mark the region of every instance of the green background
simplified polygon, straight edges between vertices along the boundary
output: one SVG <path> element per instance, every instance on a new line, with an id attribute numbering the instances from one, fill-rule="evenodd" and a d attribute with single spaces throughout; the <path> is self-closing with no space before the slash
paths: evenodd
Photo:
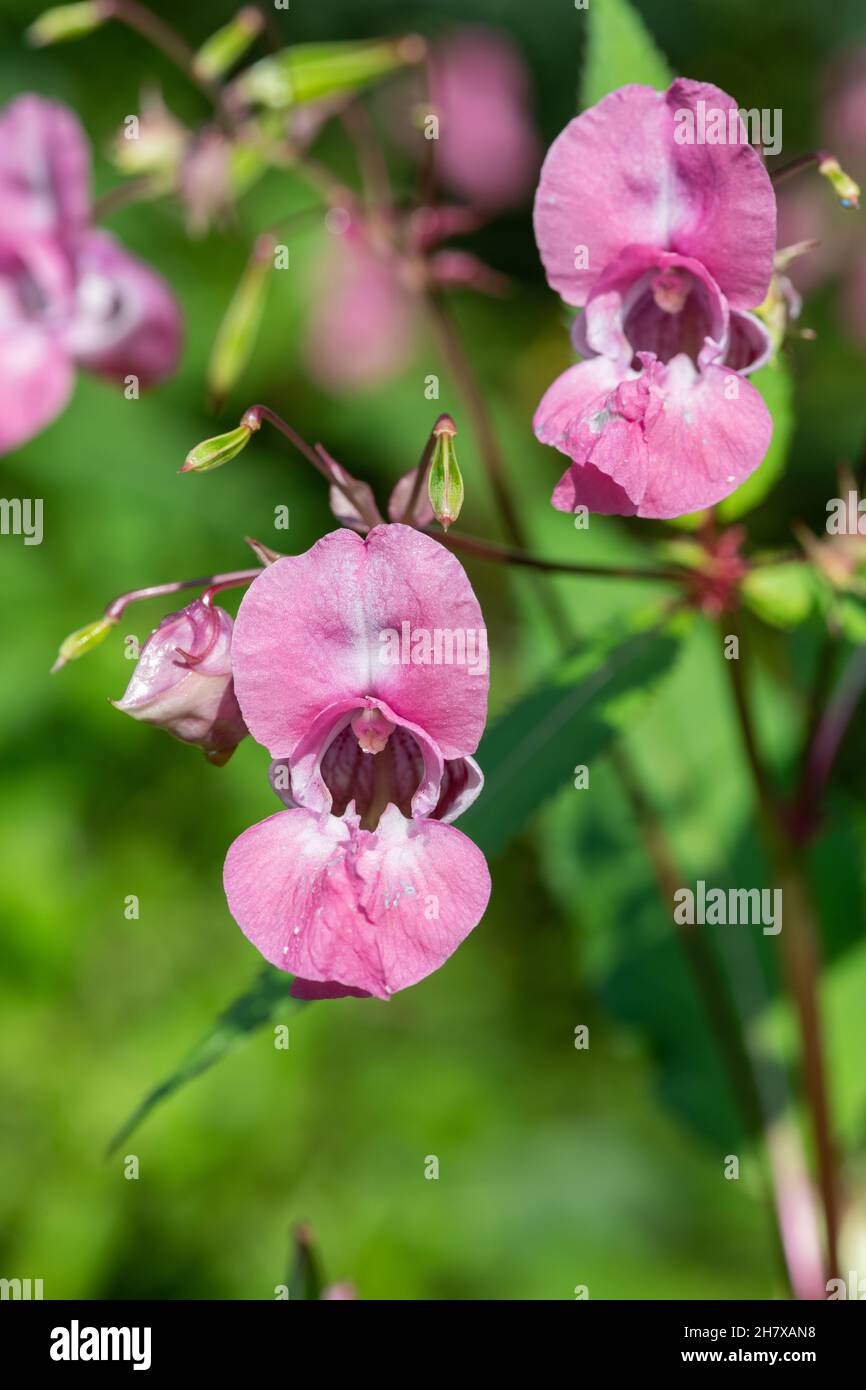
<path id="1" fill-rule="evenodd" d="M 164 1106 L 109 1160 L 104 1145 L 121 1121 L 255 975 L 259 958 L 229 917 L 220 885 L 224 850 L 242 829 L 276 809 L 266 778 L 267 754 L 248 738 L 225 769 L 110 708 L 129 678 L 122 636 L 144 638 L 170 604 L 137 605 L 98 652 L 49 679 L 58 642 L 125 589 L 248 565 L 244 534 L 299 552 L 334 525 L 319 478 L 265 431 L 240 460 L 208 477 L 176 475 L 187 449 L 263 400 L 384 493 L 415 461 L 432 420 L 423 378 L 442 375 L 440 407 L 455 415 L 468 500 L 459 526 L 478 535 L 497 531 L 463 407 L 428 335 L 397 380 L 363 396 L 333 399 L 308 383 L 298 356 L 312 266 L 326 236 L 315 224 L 291 240 L 291 271 L 275 277 L 254 359 L 219 417 L 209 412 L 203 380 L 210 346 L 256 228 L 311 200 L 304 186 L 273 174 L 243 203 L 239 229 L 190 242 L 172 201 L 119 211 L 107 225 L 169 279 L 184 306 L 188 342 L 176 378 L 136 403 L 82 373 L 71 406 L 44 434 L 0 463 L 2 496 L 45 498 L 45 543 L 0 539 L 0 591 L 3 595 L 0 1012 L 0 1276 L 43 1278 L 46 1297 L 270 1298 L 285 1274 L 294 1222 L 311 1221 L 329 1278 L 353 1279 L 362 1298 L 572 1298 L 579 1284 L 594 1298 L 777 1297 L 785 1294 L 759 1161 L 742 1132 L 622 794 L 604 762 L 593 765 L 589 792 L 573 791 L 570 768 L 582 761 L 579 724 L 563 740 L 562 789 L 493 863 L 494 896 L 484 921 L 442 971 L 388 1003 L 350 1000 L 316 1005 L 290 1018 L 290 1049 L 276 1050 L 270 1026 Z M 585 533 L 547 505 L 559 458 L 532 440 L 530 416 L 545 386 L 569 361 L 564 314 L 538 266 L 527 206 L 485 227 L 471 245 L 517 283 L 505 302 L 455 295 L 454 304 L 505 448 L 511 482 L 539 551 L 561 558 L 641 563 L 658 528 L 596 519 Z M 626 724 L 626 738 L 688 874 L 712 881 L 758 882 L 751 803 L 713 632 L 696 628 L 653 706 Z M 746 106 L 783 108 L 786 157 L 813 148 L 823 65 L 856 39 L 859 2 L 762 6 L 742 0 L 653 0 L 638 7 L 677 72 L 717 82 Z M 820 529 L 840 458 L 857 459 L 864 428 L 864 356 L 837 325 L 837 285 L 811 298 L 804 318 L 820 337 L 787 350 L 796 385 L 796 428 L 787 475 L 748 522 L 755 539 L 784 544 L 797 517 Z M 861 887 L 863 859 L 863 731 L 854 728 L 814 869 L 832 956 L 825 987 L 834 1099 L 854 1178 L 866 1134 Z M 575 111 L 586 15 L 563 0 L 459 0 L 438 4 L 296 0 L 275 19 L 288 39 L 348 38 L 476 20 L 498 23 L 515 37 L 531 68 L 545 146 Z M 31 89 L 70 103 L 94 140 L 98 193 L 119 181 L 104 152 L 147 78 L 159 77 L 170 105 L 192 123 L 206 115 L 198 94 L 140 41 L 114 25 L 78 44 L 32 52 L 20 35 L 42 6 L 2 0 L 0 97 Z M 555 654 L 527 576 L 469 565 L 492 634 L 494 714 L 538 680 Z M 808 623 L 790 639 L 762 631 L 762 726 L 782 777 L 793 759 L 803 686 L 820 634 Z M 578 633 L 592 633 L 648 597 L 640 585 L 555 580 Z M 784 1053 L 787 1021 L 776 1012 L 773 959 L 726 962 L 734 980 L 757 971 L 755 1025 Z M 225 1 L 184 4 L 178 26 L 197 44 L 235 9 Z M 329 131 L 316 152 L 349 170 L 340 136 Z M 727 1154 L 741 1156 L 740 1182 L 722 1177 Z M 272 526 L 277 506 L 291 508 L 289 536 Z M 124 1153 L 139 1156 L 140 1180 L 124 1179 Z M 439 1156 L 440 1181 L 424 1180 L 425 1156 Z M 574 1028 L 589 1025 L 590 1050 L 574 1050 Z M 126 895 L 139 895 L 140 920 L 124 919 Z"/>

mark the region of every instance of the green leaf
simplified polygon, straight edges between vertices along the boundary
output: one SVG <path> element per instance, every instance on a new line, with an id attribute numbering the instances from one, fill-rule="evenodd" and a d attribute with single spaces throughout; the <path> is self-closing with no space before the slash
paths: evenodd
<path id="1" fill-rule="evenodd" d="M 485 790 L 478 803 L 461 818 L 460 827 L 474 839 L 486 854 L 497 854 L 548 797 L 574 780 L 574 766 L 586 764 L 603 752 L 617 730 L 636 717 L 650 689 L 670 667 L 680 642 L 672 630 L 655 625 L 626 636 L 618 628 L 594 639 L 577 654 L 563 659 L 546 683 L 522 699 L 493 725 L 481 742 L 478 758 L 485 774 Z"/>
<path id="2" fill-rule="evenodd" d="M 730 522 L 744 515 L 759 505 L 782 476 L 787 460 L 793 432 L 793 382 L 787 365 L 781 358 L 753 374 L 749 380 L 760 392 L 771 414 L 773 422 L 773 434 L 767 454 L 760 465 L 735 492 L 718 504 L 717 515 L 723 522 Z"/>
<path id="3" fill-rule="evenodd" d="M 193 66 L 197 75 L 207 81 L 216 81 L 227 73 L 244 54 L 263 28 L 264 19 L 261 11 L 251 6 L 244 6 L 232 20 L 209 37 L 195 55 Z"/>
<path id="4" fill-rule="evenodd" d="M 296 1011 L 304 1001 L 293 1000 L 288 993 L 293 976 L 267 965 L 260 973 L 251 987 L 237 998 L 217 1019 L 211 1028 L 186 1055 L 175 1070 L 149 1093 L 111 1139 L 107 1151 L 109 1155 L 117 1150 L 141 1123 L 156 1107 L 243 1043 L 254 1032 L 270 1020 L 280 1008 Z"/>
<path id="5" fill-rule="evenodd" d="M 592 0 L 586 12 L 587 35 L 586 50 L 580 88 L 581 108 L 591 106 L 612 90 L 631 83 L 648 85 L 661 90 L 669 87 L 674 75 L 638 13 L 627 0 Z"/>

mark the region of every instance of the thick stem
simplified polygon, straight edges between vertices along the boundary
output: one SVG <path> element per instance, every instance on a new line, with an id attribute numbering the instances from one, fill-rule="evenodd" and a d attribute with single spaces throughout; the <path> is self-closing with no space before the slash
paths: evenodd
<path id="1" fill-rule="evenodd" d="M 825 1225 L 827 1255 L 826 1272 L 828 1279 L 838 1275 L 838 1186 L 817 987 L 821 967 L 818 930 L 815 923 L 808 885 L 803 871 L 799 848 L 793 843 L 761 759 L 739 658 L 726 661 L 745 753 L 754 784 L 761 823 L 784 903 L 784 927 L 780 934 L 780 951 L 784 975 L 797 1020 L 800 1038 L 802 1075 L 814 1140 Z"/>
<path id="2" fill-rule="evenodd" d="M 580 575 L 590 577 L 653 581 L 679 584 L 685 580 L 686 572 L 673 569 L 620 566 L 604 566 L 544 559 L 521 550 L 502 546 L 475 537 L 451 532 L 437 537 L 443 545 L 457 551 L 495 562 L 530 568 L 542 572 Z"/>

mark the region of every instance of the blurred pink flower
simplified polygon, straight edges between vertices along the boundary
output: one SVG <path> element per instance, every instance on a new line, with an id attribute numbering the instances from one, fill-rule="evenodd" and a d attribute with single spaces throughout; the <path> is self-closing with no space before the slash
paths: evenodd
<path id="1" fill-rule="evenodd" d="M 519 51 L 503 32 L 483 27 L 463 27 L 434 47 L 430 66 L 431 102 L 439 121 L 439 136 L 436 146 L 436 167 L 439 178 L 451 191 L 486 213 L 495 213 L 519 205 L 530 195 L 541 161 L 541 145 L 530 113 L 530 77 Z"/>
<path id="2" fill-rule="evenodd" d="M 824 182 L 807 172 L 796 181 L 782 186 L 779 193 L 779 247 L 811 239 L 819 244 L 815 248 L 792 262 L 787 272 L 797 289 L 806 294 L 836 276 L 840 279 L 839 314 L 846 331 L 854 341 L 866 346 L 866 252 L 859 220 L 833 198 Z M 827 93 L 821 113 L 821 140 L 861 184 L 866 178 L 866 48 L 830 63 L 825 77 Z"/>
<path id="3" fill-rule="evenodd" d="M 173 370 L 180 350 L 181 320 L 177 304 L 164 280 L 107 234 L 90 227 L 89 155 L 84 134 L 75 116 L 64 106 L 25 94 L 0 111 L 0 449 L 3 453 L 32 437 L 62 410 L 72 390 L 76 363 L 118 380 L 132 374 L 146 387 Z"/>
<path id="4" fill-rule="evenodd" d="M 346 529 L 330 533 L 302 556 L 281 558 L 254 580 L 237 614 L 232 657 L 238 700 L 251 733 L 273 756 L 272 781 L 290 808 L 246 830 L 228 850 L 224 879 L 229 908 L 243 931 L 269 962 L 298 976 L 291 992 L 307 999 L 366 993 L 385 998 L 436 970 L 482 917 L 491 882 L 482 852 L 450 824 L 479 794 L 483 778 L 472 756 L 485 723 L 488 680 L 486 636 L 479 606 L 459 561 L 432 539 L 405 525 L 380 525 L 363 538 Z M 434 647 L 420 648 L 438 632 L 463 649 L 464 659 L 436 660 Z"/>
<path id="5" fill-rule="evenodd" d="M 422 322 L 422 293 L 425 289 L 455 287 L 472 289 L 492 296 L 506 293 L 509 281 L 465 249 L 435 249 L 442 238 L 478 227 L 479 218 L 467 209 L 446 206 L 420 208 L 407 219 L 366 216 L 360 212 L 343 210 L 343 221 L 335 224 L 333 238 L 317 268 L 312 311 L 307 328 L 304 351 L 309 374 L 327 390 L 352 393 L 383 383 L 406 367 L 414 353 Z"/>
<path id="6" fill-rule="evenodd" d="M 569 512 L 581 504 L 595 512 L 665 518 L 701 509 L 728 495 L 760 464 L 769 444 L 773 424 L 759 393 L 741 376 L 765 362 L 771 348 L 766 328 L 750 310 L 762 303 L 771 278 L 776 229 L 775 198 L 764 164 L 743 138 L 716 145 L 688 139 L 686 120 L 699 108 L 736 112 L 735 102 L 715 87 L 678 78 L 665 94 L 636 84 L 614 92 L 570 122 L 551 147 L 544 164 L 535 203 L 536 238 L 549 283 L 568 304 L 585 307 L 574 323 L 573 340 L 584 360 L 561 375 L 543 397 L 534 419 L 535 434 L 573 460 L 553 494 L 554 507 Z"/>
<path id="7" fill-rule="evenodd" d="M 141 721 L 166 729 L 181 741 L 201 747 L 209 761 L 222 765 L 247 733 L 233 689 L 231 665 L 232 618 L 226 611 L 198 599 L 178 612 L 167 615 L 145 643 L 125 694 L 114 706 Z"/>

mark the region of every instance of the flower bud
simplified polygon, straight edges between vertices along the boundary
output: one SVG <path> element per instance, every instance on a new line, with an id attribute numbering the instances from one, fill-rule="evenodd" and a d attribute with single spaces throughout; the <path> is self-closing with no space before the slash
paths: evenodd
<path id="1" fill-rule="evenodd" d="M 457 518 L 462 507 L 464 495 L 464 485 L 457 461 L 454 445 L 455 427 L 450 417 L 442 415 L 434 428 L 435 442 L 428 479 L 428 497 L 435 517 L 446 531 Z"/>
<path id="2" fill-rule="evenodd" d="M 179 471 L 183 473 L 191 471 L 207 471 L 225 464 L 235 457 L 244 449 L 250 438 L 253 431 L 249 425 L 242 422 L 237 428 L 203 441 L 190 450 L 183 465 Z"/>
<path id="3" fill-rule="evenodd" d="M 339 93 L 355 91 L 401 66 L 421 62 L 425 53 L 424 41 L 414 34 L 401 38 L 376 41 L 346 41 L 302 44 L 287 48 L 257 62 L 240 75 L 233 86 L 242 100 L 278 110 L 294 105 L 319 100 Z"/>
<path id="4" fill-rule="evenodd" d="M 231 390 L 245 367 L 254 348 L 262 316 L 276 241 L 270 233 L 262 233 L 257 240 L 228 306 L 216 335 L 209 362 L 207 376 L 209 390 L 214 401 L 219 405 Z"/>
<path id="5" fill-rule="evenodd" d="M 831 155 L 826 155 L 818 165 L 818 171 L 827 178 L 842 206 L 846 208 L 859 209 L 860 186 L 841 168 L 837 159 Z"/>
<path id="6" fill-rule="evenodd" d="M 108 8 L 96 0 L 84 0 L 84 3 L 74 3 L 48 9 L 33 22 L 26 32 L 26 37 L 32 45 L 39 47 L 85 36 L 99 27 L 111 16 Z"/>
<path id="7" fill-rule="evenodd" d="M 228 612 L 198 599 L 181 610 L 166 616 L 145 644 L 126 691 L 115 707 L 142 721 L 164 728 L 181 741 L 202 747 L 207 759 L 219 766 L 226 762 L 247 731 L 234 693 L 230 657 L 233 622 Z"/>
<path id="8" fill-rule="evenodd" d="M 75 631 L 65 638 L 60 646 L 57 658 L 50 672 L 55 673 L 69 661 L 77 660 L 102 642 L 114 624 L 114 620 L 104 616 Z"/>
<path id="9" fill-rule="evenodd" d="M 199 49 L 195 56 L 193 64 L 197 77 L 207 81 L 214 81 L 222 77 L 240 59 L 264 27 L 264 15 L 254 6 L 245 6 L 235 15 L 234 19 L 210 36 Z"/>

